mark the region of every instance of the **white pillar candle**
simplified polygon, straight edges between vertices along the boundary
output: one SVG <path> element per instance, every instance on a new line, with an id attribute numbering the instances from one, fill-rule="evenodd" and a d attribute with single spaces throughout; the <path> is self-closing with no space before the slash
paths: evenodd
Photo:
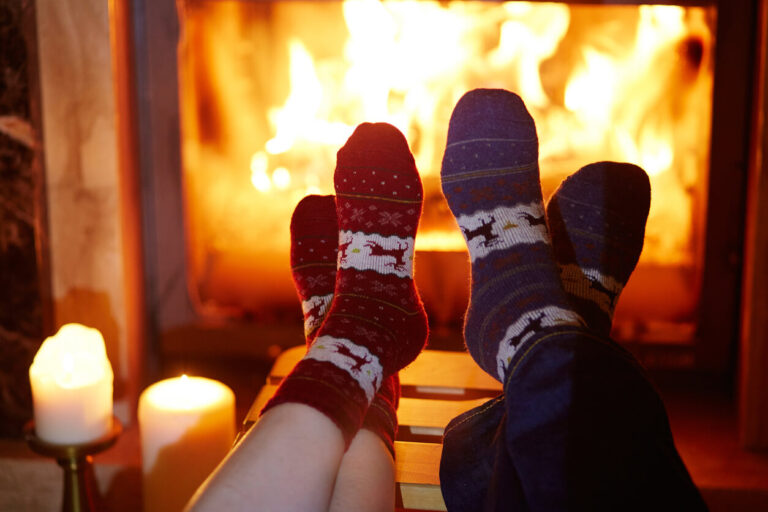
<path id="1" fill-rule="evenodd" d="M 180 511 L 199 486 L 231 449 L 235 433 L 235 401 L 233 392 L 225 385 L 217 381 L 200 377 L 183 376 L 157 382 L 143 392 L 139 401 L 139 421 L 142 451 L 144 512 L 167 512 Z"/>
<path id="2" fill-rule="evenodd" d="M 113 384 L 113 372 L 106 353 L 103 337 L 98 330 L 78 324 L 66 324 L 54 335 L 44 340 L 31 365 L 29 371 L 32 392 L 36 434 L 42 440 L 56 444 L 81 444 L 96 440 L 108 434 L 112 428 Z"/>

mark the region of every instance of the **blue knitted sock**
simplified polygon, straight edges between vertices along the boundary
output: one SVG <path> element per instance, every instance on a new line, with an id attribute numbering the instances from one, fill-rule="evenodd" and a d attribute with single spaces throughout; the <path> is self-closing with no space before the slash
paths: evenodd
<path id="1" fill-rule="evenodd" d="M 650 184 L 647 175 L 641 168 L 631 164 L 611 162 L 599 162 L 584 167 L 564 181 L 547 203 L 547 217 L 552 235 L 554 253 L 561 272 L 561 280 L 571 303 L 595 333 L 606 336 L 610 333 L 613 314 L 619 295 L 636 265 L 642 249 L 645 227 L 650 204 Z"/>
<path id="2" fill-rule="evenodd" d="M 545 217 L 539 178 L 537 137 L 534 122 L 519 96 L 507 91 L 494 89 L 476 89 L 465 94 L 458 102 L 451 117 L 441 173 L 443 192 L 467 242 L 471 261 L 471 301 L 465 319 L 464 334 L 468 350 L 477 363 L 491 375 L 503 381 L 512 357 L 525 345 L 552 329 L 563 326 L 582 325 L 583 321 L 570 305 L 561 283 L 558 269 L 553 258 Z"/>

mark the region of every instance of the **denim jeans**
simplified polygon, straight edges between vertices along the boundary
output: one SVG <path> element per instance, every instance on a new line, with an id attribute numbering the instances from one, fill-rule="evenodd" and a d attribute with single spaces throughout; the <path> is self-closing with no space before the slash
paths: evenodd
<path id="1" fill-rule="evenodd" d="M 612 341 L 570 327 L 549 329 L 524 345 L 511 361 L 502 395 L 453 419 L 446 429 L 440 470 L 441 488 L 449 512 L 492 511 L 597 511 L 660 510 L 693 511 L 707 509 L 674 445 L 664 405 L 642 369 L 632 355 Z"/>

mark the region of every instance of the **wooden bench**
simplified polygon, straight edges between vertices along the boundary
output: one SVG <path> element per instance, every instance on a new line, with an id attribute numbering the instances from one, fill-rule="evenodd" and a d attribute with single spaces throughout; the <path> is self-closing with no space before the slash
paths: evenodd
<path id="1" fill-rule="evenodd" d="M 398 507 L 411 510 L 446 511 L 439 484 L 439 465 L 443 431 L 448 422 L 457 415 L 499 394 L 502 388 L 501 384 L 480 369 L 467 353 L 426 350 L 410 365 L 400 372 L 402 396 L 398 411 L 399 428 L 395 449 L 397 491 Z M 305 354 L 305 347 L 299 346 L 287 350 L 279 356 L 268 375 L 266 384 L 258 395 L 245 419 L 243 433 L 254 424 L 262 407 L 273 394 L 284 377 Z"/>

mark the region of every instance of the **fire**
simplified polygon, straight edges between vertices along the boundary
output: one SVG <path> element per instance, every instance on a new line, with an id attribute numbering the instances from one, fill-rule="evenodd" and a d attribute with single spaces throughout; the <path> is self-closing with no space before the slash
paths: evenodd
<path id="1" fill-rule="evenodd" d="M 642 262 L 647 264 L 696 265 L 700 258 L 697 218 L 702 211 L 708 159 L 714 8 L 663 6 L 591 6 L 533 2 L 407 1 L 350 0 L 343 2 L 188 2 L 181 56 L 182 68 L 192 70 L 182 85 L 185 175 L 191 224 L 191 258 L 198 285 L 215 274 L 232 276 L 259 255 L 286 259 L 288 243 L 285 225 L 298 198 L 311 193 L 331 194 L 335 153 L 361 121 L 383 121 L 395 125 L 407 136 L 425 185 L 425 211 L 416 245 L 419 250 L 464 250 L 464 242 L 439 192 L 439 170 L 451 108 L 463 93 L 475 87 L 503 87 L 520 93 L 538 124 L 543 191 L 547 196 L 564 177 L 593 160 L 629 161 L 644 167 L 651 177 L 654 194 Z M 245 287 L 255 284 L 238 276 L 223 279 L 246 295 Z M 217 296 L 213 289 L 199 289 L 199 295 Z M 202 22 L 217 29 L 200 31 Z"/>

